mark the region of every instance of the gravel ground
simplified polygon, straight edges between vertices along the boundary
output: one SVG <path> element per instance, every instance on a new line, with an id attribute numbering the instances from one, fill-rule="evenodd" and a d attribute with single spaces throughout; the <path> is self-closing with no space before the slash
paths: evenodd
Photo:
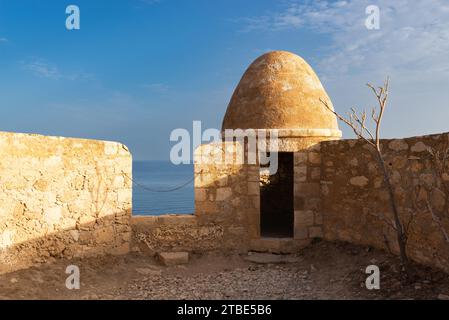
<path id="1" fill-rule="evenodd" d="M 411 282 L 405 281 L 397 258 L 377 250 L 341 243 L 320 242 L 313 245 L 296 255 L 285 256 L 261 255 L 255 252 L 250 255 L 233 253 L 212 253 L 200 255 L 192 255 L 188 265 L 164 267 L 152 258 L 136 255 L 67 261 L 56 261 L 52 263 L 0 276 L 0 299 L 449 299 L 449 276 L 436 270 L 415 265 L 417 272 L 417 278 Z M 379 265 L 381 272 L 381 290 L 367 290 L 365 284 L 365 268 L 372 264 Z M 78 265 L 81 272 L 81 290 L 68 290 L 65 286 L 66 277 L 65 268 L 70 264 Z"/>
<path id="2" fill-rule="evenodd" d="M 247 268 L 238 268 L 230 271 L 216 272 L 208 274 L 202 273 L 187 277 L 172 275 L 164 277 L 160 276 L 148 278 L 143 281 L 138 280 L 130 284 L 126 291 L 126 296 L 131 296 L 143 299 L 264 299 L 268 298 L 273 299 L 300 299 L 305 297 L 311 289 L 312 282 L 307 271 L 300 271 L 296 268 L 292 268 L 280 266 L 255 266 Z"/>

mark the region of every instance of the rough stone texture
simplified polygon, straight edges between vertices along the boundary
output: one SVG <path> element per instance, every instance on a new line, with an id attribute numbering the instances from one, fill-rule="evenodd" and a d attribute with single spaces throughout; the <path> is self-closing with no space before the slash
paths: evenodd
<path id="1" fill-rule="evenodd" d="M 394 239 L 394 235 L 376 216 L 390 212 L 388 196 L 378 164 L 366 143 L 354 140 L 339 141 L 340 134 L 335 116 L 323 107 L 320 98 L 332 105 L 317 76 L 306 62 L 292 53 L 277 50 L 259 57 L 246 71 L 232 97 L 223 122 L 222 129 L 277 129 L 279 139 L 277 148 L 267 142 L 268 152 L 294 152 L 294 238 L 277 239 L 260 237 L 260 169 L 258 164 L 227 164 L 220 161 L 226 157 L 244 159 L 247 145 L 239 151 L 232 143 L 201 145 L 195 155 L 195 216 L 187 218 L 169 217 L 135 219 L 134 227 L 141 231 L 140 222 L 153 225 L 136 236 L 139 247 L 143 244 L 153 252 L 160 247 L 173 250 L 246 249 L 274 252 L 292 252 L 309 243 L 314 238 L 336 239 L 385 248 L 385 237 Z M 413 212 L 411 194 L 418 184 L 427 189 L 420 194 L 421 199 L 431 199 L 448 229 L 448 196 L 435 180 L 427 150 L 429 146 L 442 150 L 448 139 L 446 134 L 439 135 L 382 141 L 382 147 L 385 152 L 401 214 L 405 218 Z M 414 223 L 411 232 L 408 247 L 411 258 L 417 261 L 449 270 L 449 247 L 429 214 L 420 214 Z M 48 216 L 50 220 L 57 213 L 49 211 Z M 398 252 L 392 240 L 392 251 Z M 448 174 L 442 180 L 449 181 Z M 258 132 L 257 139 L 262 138 Z"/>
<path id="2" fill-rule="evenodd" d="M 321 200 L 321 192 L 322 188 L 321 181 L 322 164 L 321 147 L 319 142 L 325 140 L 323 136 L 321 141 L 310 144 L 308 148 L 304 148 L 300 151 L 295 153 L 294 170 L 295 174 L 294 195 L 295 218 L 294 223 L 294 238 L 299 239 L 310 241 L 310 239 L 323 237 L 322 229 Z M 306 140 L 314 141 L 309 138 L 303 138 Z"/>
<path id="3" fill-rule="evenodd" d="M 236 158 L 241 151 L 235 143 L 227 142 L 199 146 L 195 153 L 195 215 L 189 216 L 165 215 L 157 217 L 133 217 L 133 225 L 136 250 L 153 254 L 159 250 L 170 251 L 201 251 L 217 249 L 245 249 L 249 247 L 250 239 L 259 237 L 259 169 L 257 165 L 240 164 L 236 162 L 226 163 L 225 155 Z"/>
<path id="4" fill-rule="evenodd" d="M 339 129 L 334 115 L 325 109 L 319 99 L 322 99 L 332 106 L 331 102 L 315 72 L 302 58 L 292 53 L 284 51 L 274 51 L 265 54 L 255 60 L 247 69 L 234 92 L 228 107 L 223 123 L 223 129 L 230 128 L 234 129 L 239 128 L 243 129 L 247 128 L 278 129 L 282 128 Z"/>
<path id="5" fill-rule="evenodd" d="M 131 182 L 125 175 L 131 176 L 132 159 L 127 148 L 119 143 L 0 132 L 0 230 L 0 273 L 16 270 L 59 257 L 78 257 L 98 255 L 108 253 L 119 254 L 128 252 L 131 238 L 130 218 L 131 212 Z"/>
<path id="6" fill-rule="evenodd" d="M 170 251 L 174 252 L 181 251 L 205 251 L 219 249 L 221 241 L 223 238 L 223 227 L 211 223 L 200 225 L 196 216 L 192 215 L 162 215 L 160 216 L 133 216 L 131 221 L 133 232 L 133 241 L 132 250 L 150 255 L 154 255 L 161 251 Z"/>
<path id="7" fill-rule="evenodd" d="M 259 165 L 232 163 L 227 163 L 225 156 L 236 159 L 242 151 L 233 142 L 226 142 L 199 146 L 195 153 L 195 214 L 190 216 L 182 215 L 166 215 L 155 217 L 141 216 L 132 218 L 132 223 L 134 238 L 133 249 L 153 256 L 159 251 L 205 251 L 218 249 L 244 251 L 250 249 L 264 251 L 284 253 L 295 252 L 309 243 L 308 235 L 304 236 L 304 231 L 295 229 L 297 234 L 293 239 L 260 239 L 260 206 Z M 306 226 L 306 235 L 308 227 L 320 227 L 322 222 L 317 217 L 320 188 L 319 181 L 315 181 L 311 191 L 316 197 L 307 199 L 306 205 L 310 210 L 310 224 Z M 300 141 L 302 146 L 316 145 L 319 137 L 305 137 Z M 315 155 L 310 158 L 314 163 L 310 164 L 311 168 L 320 168 Z M 313 237 L 320 236 L 316 228 L 311 230 Z M 316 152 L 318 147 L 310 147 Z M 309 164 L 307 155 L 305 165 Z"/>
<path id="8" fill-rule="evenodd" d="M 377 217 L 386 216 L 391 220 L 391 213 L 388 194 L 385 188 L 381 171 L 374 155 L 363 141 L 349 140 L 341 140 L 321 143 L 321 152 L 323 160 L 322 171 L 322 207 L 324 238 L 331 240 L 338 239 L 359 244 L 370 245 L 386 249 L 384 234 L 390 239 L 390 246 L 393 252 L 398 252 L 394 231 Z M 425 136 L 382 141 L 382 148 L 386 155 L 386 163 L 389 168 L 396 198 L 403 221 L 409 221 L 410 214 L 418 212 L 413 204 L 415 198 L 420 208 L 426 199 L 430 199 L 445 228 L 449 231 L 449 213 L 446 189 L 435 177 L 431 155 L 427 151 L 428 147 L 441 151 L 448 147 L 449 133 Z M 417 262 L 438 267 L 449 272 L 449 246 L 428 211 L 417 215 L 411 227 L 407 250 L 411 258 Z M 358 166 L 352 166 L 348 159 L 357 159 Z M 419 194 L 415 193 L 417 186 L 422 186 Z"/>
<path id="9" fill-rule="evenodd" d="M 247 158 L 247 144 L 243 149 L 233 142 L 215 143 L 200 146 L 195 153 L 195 215 L 166 215 L 154 217 L 132 217 L 130 227 L 131 200 L 131 157 L 126 147 L 118 143 L 6 133 L 0 134 L 0 273 L 27 267 L 57 257 L 81 257 L 110 253 L 127 253 L 131 240 L 133 250 L 154 255 L 158 252 L 189 252 L 215 250 L 250 250 L 283 253 L 295 252 L 310 243 L 312 238 L 337 239 L 386 249 L 385 238 L 394 240 L 394 233 L 378 218 L 391 212 L 379 166 L 369 147 L 363 141 L 349 140 L 337 141 L 341 135 L 334 115 L 323 107 L 320 98 L 331 103 L 318 78 L 308 64 L 298 56 L 278 50 L 261 56 L 246 71 L 234 93 L 223 122 L 223 129 L 246 128 L 278 129 L 278 148 L 267 142 L 269 152 L 294 152 L 294 238 L 260 238 L 260 166 L 256 163 L 228 161 Z M 400 213 L 405 220 L 417 210 L 412 206 L 415 195 L 420 203 L 430 199 L 445 228 L 449 230 L 449 204 L 447 190 L 435 177 L 428 147 L 441 151 L 447 147 L 449 134 L 382 141 Z M 449 272 L 449 246 L 429 213 L 418 214 L 411 226 L 408 247 L 409 256 L 418 262 L 438 267 Z M 393 253 L 399 250 L 392 240 L 389 245 Z M 442 177 L 444 183 L 449 183 L 449 174 Z M 416 196 L 416 186 L 423 186 Z"/>

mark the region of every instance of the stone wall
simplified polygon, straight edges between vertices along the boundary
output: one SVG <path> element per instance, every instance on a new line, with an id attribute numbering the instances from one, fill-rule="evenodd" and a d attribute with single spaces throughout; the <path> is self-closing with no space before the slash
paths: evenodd
<path id="1" fill-rule="evenodd" d="M 128 252 L 131 235 L 130 223 L 132 188 L 130 180 L 132 164 L 131 156 L 127 148 L 120 143 L 0 132 L 0 273 L 16 270 L 59 257 L 81 257 L 108 253 L 119 254 Z"/>
<path id="2" fill-rule="evenodd" d="M 226 157 L 233 159 L 245 159 L 244 152 L 233 143 L 228 142 L 202 145 L 195 151 L 195 214 L 190 216 L 180 215 L 163 215 L 158 217 L 142 216 L 133 217 L 134 249 L 151 255 L 159 251 L 173 251 L 184 250 L 189 251 L 222 250 L 249 250 L 280 252 L 295 252 L 310 243 L 311 239 L 323 236 L 320 206 L 321 201 L 320 186 L 321 159 L 319 142 L 328 139 L 339 139 L 336 135 L 328 136 L 296 137 L 289 139 L 282 139 L 279 148 L 284 152 L 302 151 L 294 153 L 294 204 L 295 210 L 293 238 L 276 239 L 272 238 L 261 238 L 260 231 L 260 171 L 259 164 L 241 164 L 237 162 L 225 163 Z"/>
<path id="3" fill-rule="evenodd" d="M 259 170 L 257 165 L 239 164 L 236 160 L 242 150 L 233 142 L 200 145 L 195 153 L 195 214 L 190 216 L 172 215 L 165 215 L 157 217 L 133 217 L 133 229 L 135 233 L 134 237 L 136 241 L 134 247 L 143 252 L 147 251 L 152 254 L 159 250 L 175 251 L 180 250 L 194 251 L 215 250 L 243 250 L 249 247 L 250 240 L 259 237 Z M 226 162 L 226 157 L 230 157 L 230 163 Z"/>
<path id="4" fill-rule="evenodd" d="M 385 222 L 384 217 L 390 222 L 392 218 L 388 194 L 383 181 L 383 177 L 371 147 L 362 141 L 353 140 L 321 142 L 321 201 L 324 238 L 331 240 L 337 239 L 365 245 L 370 245 L 398 252 L 393 229 Z M 386 155 L 386 162 L 392 175 L 391 179 L 402 219 L 407 224 L 411 221 L 409 229 L 408 253 L 413 260 L 449 271 L 449 243 L 445 242 L 443 234 L 430 213 L 426 211 L 426 199 L 430 201 L 435 212 L 442 220 L 443 225 L 449 232 L 448 189 L 449 175 L 444 176 L 441 180 L 435 173 L 432 157 L 428 151 L 429 146 L 436 151 L 441 151 L 449 146 L 449 133 L 425 136 L 382 141 L 382 148 Z"/>
<path id="5" fill-rule="evenodd" d="M 321 209 L 321 190 L 320 186 L 322 157 L 320 152 L 321 148 L 320 143 L 315 145 L 294 154 L 294 178 L 295 182 L 294 187 L 294 212 L 295 216 L 294 223 L 294 235 L 296 239 L 306 241 L 315 238 L 323 238 L 323 221 Z"/>

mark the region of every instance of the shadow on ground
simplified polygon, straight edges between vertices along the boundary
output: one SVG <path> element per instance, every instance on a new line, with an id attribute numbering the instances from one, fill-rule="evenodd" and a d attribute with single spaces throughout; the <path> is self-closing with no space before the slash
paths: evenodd
<path id="1" fill-rule="evenodd" d="M 398 258 L 372 248 L 340 243 L 318 242 L 296 255 L 280 259 L 277 263 L 268 257 L 259 260 L 247 255 L 215 253 L 193 254 L 188 265 L 165 267 L 152 258 L 131 254 L 124 256 L 110 256 L 77 260 L 62 260 L 0 276 L 0 299 L 7 299 L 439 299 L 449 298 L 449 280 L 447 274 L 425 267 L 415 266 L 419 277 L 415 282 L 406 284 L 401 275 Z M 65 268 L 70 264 L 79 265 L 81 274 L 81 290 L 68 290 L 65 286 Z M 367 290 L 364 284 L 367 276 L 365 273 L 366 265 L 377 264 L 381 271 L 381 289 L 373 291 Z"/>

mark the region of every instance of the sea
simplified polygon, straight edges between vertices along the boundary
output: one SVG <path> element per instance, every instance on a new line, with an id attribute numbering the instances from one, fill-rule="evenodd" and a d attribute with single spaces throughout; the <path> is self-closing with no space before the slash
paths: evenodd
<path id="1" fill-rule="evenodd" d="M 133 215 L 150 215 L 173 214 L 194 214 L 194 185 L 193 181 L 194 173 L 194 168 L 193 164 L 189 165 L 183 164 L 179 165 L 175 165 L 168 161 L 133 161 Z"/>

